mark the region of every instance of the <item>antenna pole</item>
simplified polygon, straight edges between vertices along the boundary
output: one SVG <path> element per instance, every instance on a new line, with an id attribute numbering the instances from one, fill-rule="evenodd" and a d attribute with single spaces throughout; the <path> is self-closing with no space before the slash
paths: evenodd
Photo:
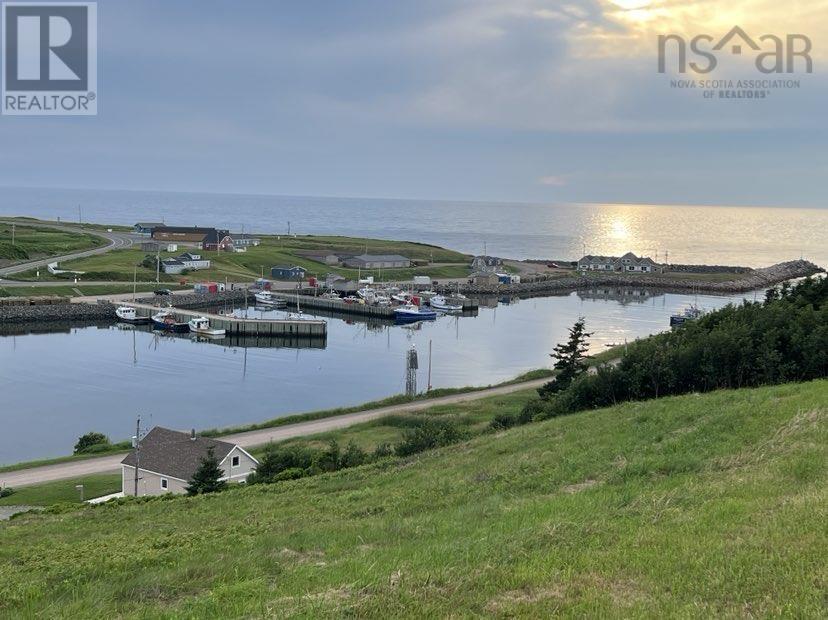
<path id="1" fill-rule="evenodd" d="M 139 473 L 140 457 L 140 415 L 137 419 L 136 428 L 136 438 L 135 447 L 136 461 L 135 465 L 134 488 L 134 494 L 137 498 L 138 494 Z"/>
<path id="2" fill-rule="evenodd" d="M 429 343 L 428 369 L 427 391 L 430 391 L 432 388 L 431 382 L 432 366 L 432 341 L 430 338 Z"/>

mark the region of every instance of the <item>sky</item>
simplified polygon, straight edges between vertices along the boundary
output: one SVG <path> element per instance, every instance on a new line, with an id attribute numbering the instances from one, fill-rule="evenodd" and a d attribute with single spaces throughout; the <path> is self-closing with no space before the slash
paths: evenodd
<path id="1" fill-rule="evenodd" d="M 738 205 L 824 207 L 828 169 L 825 68 L 828 0 L 567 0 L 323 0 L 267 1 L 103 0 L 98 3 L 98 115 L 89 117 L 0 117 L 0 186 L 63 187 L 328 196 L 352 196 L 496 201 Z M 657 73 L 657 43 L 659 34 L 709 35 L 718 40 L 737 24 L 751 36 L 805 34 L 812 40 L 813 73 L 761 75 L 752 64 L 754 55 L 723 53 L 715 71 L 709 75 Z M 799 89 L 774 89 L 762 100 L 705 99 L 700 90 L 670 88 L 671 79 L 698 78 L 722 80 L 785 78 L 799 80 Z"/>

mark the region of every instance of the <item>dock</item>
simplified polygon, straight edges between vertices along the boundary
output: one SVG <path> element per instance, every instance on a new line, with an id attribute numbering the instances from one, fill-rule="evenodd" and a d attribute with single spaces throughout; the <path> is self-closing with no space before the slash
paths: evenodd
<path id="1" fill-rule="evenodd" d="M 395 321 L 395 306 L 380 306 L 356 303 L 347 304 L 340 300 L 334 300 L 308 295 L 299 295 L 300 307 L 304 309 L 321 310 L 334 316 L 339 315 L 353 315 L 389 321 Z M 463 315 L 470 315 L 477 312 L 478 305 L 476 300 L 466 299 L 463 303 Z M 273 296 L 282 299 L 290 305 L 295 306 L 297 301 L 297 295 L 272 291 Z"/>
<path id="2" fill-rule="evenodd" d="M 267 319 L 241 318 L 211 313 L 200 310 L 195 310 L 176 308 L 161 308 L 148 304 L 124 301 L 120 304 L 135 308 L 138 315 L 148 317 L 162 310 L 170 312 L 180 321 L 187 321 L 191 318 L 204 317 L 208 319 L 212 328 L 222 329 L 226 331 L 227 336 L 243 336 L 307 338 L 327 338 L 327 324 L 325 320 L 311 319 Z"/>

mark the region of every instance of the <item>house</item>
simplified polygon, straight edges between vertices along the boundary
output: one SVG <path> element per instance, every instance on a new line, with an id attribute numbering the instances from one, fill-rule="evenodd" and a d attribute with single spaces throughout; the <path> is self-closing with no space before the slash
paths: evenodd
<path id="1" fill-rule="evenodd" d="M 186 268 L 183 262 L 175 258 L 162 259 L 160 267 L 163 272 L 167 274 L 173 274 L 171 275 L 181 274 Z"/>
<path id="2" fill-rule="evenodd" d="M 184 264 L 186 269 L 191 269 L 195 270 L 200 269 L 210 269 L 211 261 L 202 257 L 202 255 L 188 252 L 175 257 Z"/>
<path id="3" fill-rule="evenodd" d="M 134 225 L 134 232 L 141 235 L 151 235 L 154 229 L 159 227 L 163 227 L 165 225 L 163 223 L 153 222 L 139 222 Z"/>
<path id="4" fill-rule="evenodd" d="M 234 238 L 230 236 L 229 232 L 225 230 L 216 230 L 214 229 L 203 238 L 201 244 L 201 248 L 206 251 L 227 251 L 232 252 L 235 246 L 234 242 Z"/>
<path id="5" fill-rule="evenodd" d="M 306 273 L 305 269 L 299 266 L 295 266 L 291 267 L 287 266 L 274 266 L 271 270 L 271 276 L 276 279 L 283 280 L 295 280 L 304 279 Z"/>
<path id="6" fill-rule="evenodd" d="M 254 247 L 260 245 L 261 239 L 248 234 L 231 234 L 233 242 L 237 250 L 241 247 L 245 248 L 248 247 Z"/>
<path id="7" fill-rule="evenodd" d="M 489 269 L 502 266 L 503 262 L 502 258 L 480 255 L 482 256 L 475 256 L 472 260 L 471 266 L 473 270 L 481 271 L 485 271 Z"/>
<path id="8" fill-rule="evenodd" d="M 141 496 L 171 493 L 184 493 L 189 481 L 211 449 L 225 475 L 221 479 L 231 483 L 245 482 L 249 474 L 253 472 L 259 463 L 255 458 L 239 446 L 228 442 L 197 436 L 194 431 L 187 433 L 156 426 L 138 444 L 138 451 L 134 450 L 122 460 L 122 490 L 125 496 L 136 496 L 135 481 L 137 471 L 138 476 L 137 495 Z"/>
<path id="9" fill-rule="evenodd" d="M 345 266 L 353 268 L 373 269 L 376 268 L 405 268 L 410 267 L 411 261 L 406 257 L 395 254 L 382 255 L 362 254 L 360 255 L 348 257 L 343 260 Z"/>
<path id="10" fill-rule="evenodd" d="M 583 272 L 590 271 L 636 273 L 647 273 L 655 271 L 658 266 L 650 257 L 638 257 L 633 252 L 629 252 L 620 257 L 587 255 L 580 259 L 577 264 L 578 270 Z"/>
<path id="11" fill-rule="evenodd" d="M 175 242 L 181 244 L 187 244 L 201 246 L 206 237 L 213 236 L 217 234 L 216 228 L 161 226 L 152 229 L 152 239 L 159 241 L 166 241 Z"/>
<path id="12" fill-rule="evenodd" d="M 480 271 L 472 273 L 469 277 L 469 283 L 481 286 L 493 286 L 500 283 L 500 278 L 494 271 Z"/>
<path id="13" fill-rule="evenodd" d="M 168 274 L 179 274 L 186 270 L 190 270 L 209 269 L 211 265 L 211 261 L 203 258 L 200 254 L 188 253 L 184 253 L 174 258 L 168 258 L 161 261 L 161 269 Z"/>

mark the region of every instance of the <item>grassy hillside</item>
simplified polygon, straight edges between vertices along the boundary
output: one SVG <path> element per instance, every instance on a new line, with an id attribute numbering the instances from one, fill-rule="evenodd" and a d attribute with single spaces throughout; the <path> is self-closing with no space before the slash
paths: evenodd
<path id="1" fill-rule="evenodd" d="M 12 244 L 12 225 L 5 223 L 0 223 L 0 266 L 11 264 L 17 262 L 60 255 L 99 247 L 107 244 L 106 240 L 93 234 L 80 233 L 45 227 L 16 225 L 14 231 L 14 244 Z"/>
<path id="2" fill-rule="evenodd" d="M 426 266 L 407 269 L 382 270 L 383 280 L 409 279 L 414 275 L 428 275 L 432 277 L 464 277 L 470 272 L 470 258 L 460 253 L 433 246 L 416 243 L 340 237 L 304 236 L 286 238 L 262 237 L 262 244 L 243 253 L 199 252 L 212 261 L 211 269 L 189 273 L 186 277 L 194 281 L 209 279 L 218 280 L 247 281 L 264 275 L 269 278 L 271 267 L 279 265 L 298 265 L 307 269 L 309 274 L 322 277 L 333 271 L 349 278 L 358 276 L 358 270 L 330 266 L 321 261 L 317 253 L 361 253 L 367 251 L 373 253 L 399 253 L 414 260 L 434 262 Z M 130 281 L 133 277 L 134 269 L 138 265 L 137 278 L 142 281 L 155 280 L 155 268 L 140 267 L 140 263 L 147 253 L 139 249 L 125 249 L 63 263 L 62 268 L 86 272 L 85 279 Z M 180 254 L 188 249 L 182 246 L 177 253 L 161 252 L 161 259 Z M 178 281 L 183 277 L 160 275 L 165 281 Z M 363 270 L 361 275 L 380 275 L 379 270 Z M 25 273 L 20 277 L 31 278 L 34 273 Z"/>
<path id="3" fill-rule="evenodd" d="M 828 523 L 828 380 L 669 398 L 576 414 L 532 424 L 419 455 L 290 482 L 237 489 L 213 496 L 167 499 L 16 519 L 0 528 L 0 616 L 86 617 L 119 615 L 209 617 L 357 615 L 374 617 L 500 615 L 544 615 L 686 617 L 789 615 L 814 618 L 824 614 Z"/>

